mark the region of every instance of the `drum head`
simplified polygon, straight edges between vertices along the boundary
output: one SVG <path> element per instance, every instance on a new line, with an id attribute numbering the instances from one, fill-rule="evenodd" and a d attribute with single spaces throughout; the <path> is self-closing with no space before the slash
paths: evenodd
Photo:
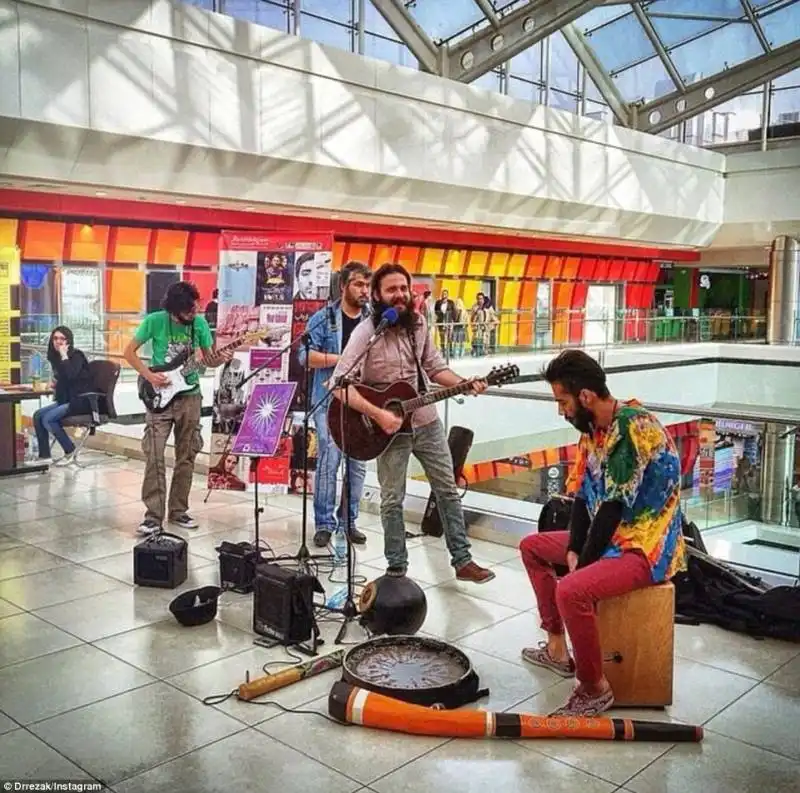
<path id="1" fill-rule="evenodd" d="M 412 703 L 426 705 L 442 704 L 451 708 L 450 702 L 462 699 L 466 689 L 477 688 L 477 677 L 467 656 L 456 647 L 432 638 L 416 636 L 382 636 L 357 645 L 347 652 L 343 660 L 343 680 L 359 687 Z"/>

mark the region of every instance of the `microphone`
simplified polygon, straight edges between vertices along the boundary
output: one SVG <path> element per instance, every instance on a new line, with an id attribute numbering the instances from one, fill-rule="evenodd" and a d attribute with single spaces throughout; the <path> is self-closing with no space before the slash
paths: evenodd
<path id="1" fill-rule="evenodd" d="M 399 318 L 399 313 L 395 308 L 391 307 L 383 312 L 381 319 L 374 331 L 367 344 L 370 346 L 387 330 L 387 328 L 396 324 Z"/>

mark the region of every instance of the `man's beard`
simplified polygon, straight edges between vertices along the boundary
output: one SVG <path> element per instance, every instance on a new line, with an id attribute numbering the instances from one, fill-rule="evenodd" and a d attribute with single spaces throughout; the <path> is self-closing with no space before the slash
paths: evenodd
<path id="1" fill-rule="evenodd" d="M 371 308 L 374 322 L 379 323 L 383 315 L 388 309 L 392 308 L 396 310 L 399 316 L 396 324 L 406 328 L 413 328 L 416 323 L 417 316 L 410 298 L 404 300 L 399 298 L 392 304 L 388 304 L 380 300 L 371 300 Z"/>
<path id="2" fill-rule="evenodd" d="M 593 432 L 595 424 L 595 417 L 591 410 L 579 404 L 576 408 L 574 416 L 570 417 L 566 417 L 566 420 L 576 428 L 580 433 L 589 434 Z"/>

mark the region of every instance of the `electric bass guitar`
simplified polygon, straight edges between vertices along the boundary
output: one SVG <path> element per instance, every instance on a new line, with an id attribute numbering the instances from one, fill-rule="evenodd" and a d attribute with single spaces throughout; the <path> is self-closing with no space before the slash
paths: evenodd
<path id="1" fill-rule="evenodd" d="M 404 381 L 397 382 L 383 389 L 377 389 L 357 383 L 353 386 L 361 396 L 377 407 L 394 413 L 403 420 L 400 430 L 392 435 L 386 434 L 378 424 L 369 417 L 346 405 L 337 398 L 331 398 L 327 413 L 329 432 L 336 446 L 354 460 L 367 461 L 379 457 L 396 436 L 412 434 L 412 415 L 417 409 L 470 391 L 475 381 L 484 380 L 491 386 L 499 386 L 512 382 L 519 377 L 519 368 L 514 364 L 493 368 L 487 377 L 475 377 L 453 386 L 419 395 L 414 386 Z M 343 444 L 343 429 L 346 434 L 346 450 Z"/>
<path id="2" fill-rule="evenodd" d="M 177 396 L 194 389 L 196 385 L 188 383 L 187 379 L 190 375 L 204 370 L 204 364 L 188 350 L 167 363 L 150 367 L 152 372 L 164 374 L 170 380 L 167 386 L 155 387 L 140 374 L 137 381 L 139 398 L 143 401 L 148 410 L 155 413 L 163 412 Z M 263 330 L 247 332 L 239 335 L 223 347 L 216 350 L 219 355 L 242 346 L 255 344 L 267 338 L 267 332 Z"/>

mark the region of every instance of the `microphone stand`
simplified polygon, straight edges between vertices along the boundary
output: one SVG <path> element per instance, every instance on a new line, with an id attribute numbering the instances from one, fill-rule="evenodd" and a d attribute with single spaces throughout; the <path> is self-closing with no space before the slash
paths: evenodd
<path id="1" fill-rule="evenodd" d="M 332 391 L 337 389 L 342 391 L 342 408 L 340 420 L 342 442 L 342 460 L 344 465 L 343 480 L 343 501 L 342 510 L 345 514 L 346 564 L 347 568 L 346 577 L 347 594 L 344 604 L 340 607 L 327 607 L 328 612 L 343 614 L 343 622 L 335 640 L 335 644 L 343 644 L 349 624 L 359 615 L 354 596 L 354 578 L 355 570 L 353 545 L 351 536 L 352 522 L 350 509 L 351 497 L 351 489 L 349 471 L 350 458 L 348 453 L 347 430 L 349 408 L 349 386 L 355 383 L 349 376 L 357 368 L 390 325 L 386 324 L 375 332 L 364 349 L 345 372 L 336 378 L 329 393 L 323 396 L 312 409 L 313 413 L 327 400 L 334 398 Z"/>

